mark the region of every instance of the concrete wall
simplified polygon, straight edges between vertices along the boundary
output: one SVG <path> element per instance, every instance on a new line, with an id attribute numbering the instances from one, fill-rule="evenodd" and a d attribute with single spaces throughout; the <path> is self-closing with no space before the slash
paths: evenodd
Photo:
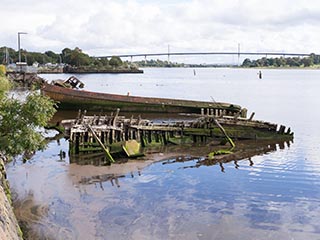
<path id="1" fill-rule="evenodd" d="M 4 161 L 2 157 L 0 155 L 0 239 L 7 240 L 18 240 L 22 239 L 22 233 L 19 226 L 11 205 L 11 194 L 8 181 L 7 182 L 6 171 Z"/>

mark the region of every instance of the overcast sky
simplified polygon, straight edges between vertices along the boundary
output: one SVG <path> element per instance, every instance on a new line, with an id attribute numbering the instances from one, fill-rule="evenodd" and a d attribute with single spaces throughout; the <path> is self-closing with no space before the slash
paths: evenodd
<path id="1" fill-rule="evenodd" d="M 214 0 L 94 0 L 0 0 L 0 14 L 2 21 L 0 29 L 0 46 L 7 46 L 17 49 L 17 32 L 21 31 L 29 33 L 21 37 L 22 48 L 32 51 L 41 51 L 52 50 L 59 53 L 66 47 L 73 48 L 78 47 L 88 54 L 97 56 L 114 54 L 167 52 L 170 44 L 170 52 L 195 51 L 237 51 L 239 42 L 241 46 L 241 51 L 276 51 L 287 52 L 320 53 L 320 1 L 307 0 Z"/>

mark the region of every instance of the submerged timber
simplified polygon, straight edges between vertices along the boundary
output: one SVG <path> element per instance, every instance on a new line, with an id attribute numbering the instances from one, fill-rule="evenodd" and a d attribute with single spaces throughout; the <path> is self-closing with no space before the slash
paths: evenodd
<path id="1" fill-rule="evenodd" d="M 216 115 L 224 115 L 231 116 L 240 115 L 246 118 L 246 110 L 237 105 L 228 103 L 212 102 L 198 101 L 175 99 L 144 97 L 134 96 L 92 92 L 88 91 L 69 88 L 65 88 L 51 84 L 45 83 L 41 90 L 42 94 L 48 96 L 58 102 L 59 109 L 74 110 L 83 109 L 97 111 L 103 110 L 104 111 L 116 111 L 117 108 L 120 108 L 122 112 L 142 112 L 165 113 L 201 113 L 201 109 L 209 109 Z"/>
<path id="2" fill-rule="evenodd" d="M 91 154 L 94 152 L 104 152 L 110 162 L 114 162 L 113 155 L 121 153 L 127 157 L 137 157 L 143 154 L 140 148 L 157 145 L 165 145 L 172 144 L 176 145 L 185 144 L 211 143 L 222 144 L 230 143 L 232 150 L 235 146 L 232 140 L 274 140 L 289 141 L 293 139 L 293 134 L 289 128 L 266 122 L 243 118 L 226 116 L 217 118 L 209 112 L 194 119 L 181 121 L 153 122 L 149 120 L 138 118 L 126 118 L 123 116 L 119 116 L 119 108 L 116 113 L 108 116 L 85 116 L 86 112 L 79 111 L 78 117 L 75 119 L 62 121 L 63 126 L 69 139 L 69 150 L 71 156 L 86 154 Z"/>

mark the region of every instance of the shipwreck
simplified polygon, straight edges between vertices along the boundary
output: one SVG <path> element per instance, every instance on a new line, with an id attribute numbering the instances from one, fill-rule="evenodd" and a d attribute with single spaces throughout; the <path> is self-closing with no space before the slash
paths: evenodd
<path id="1" fill-rule="evenodd" d="M 63 120 L 61 123 L 65 131 L 65 135 L 69 140 L 69 155 L 74 156 L 104 152 L 110 162 L 114 162 L 114 156 L 121 154 L 126 157 L 138 157 L 143 155 L 143 149 L 157 145 L 181 145 L 187 144 L 194 145 L 199 144 L 228 145 L 227 149 L 221 151 L 213 152 L 207 156 L 212 159 L 215 154 L 231 154 L 236 147 L 234 141 L 243 140 L 248 140 L 263 141 L 267 140 L 290 141 L 294 138 L 290 128 L 280 125 L 280 126 L 271 123 L 238 117 L 221 116 L 217 117 L 209 113 L 205 113 L 194 118 L 185 120 L 154 122 L 140 117 L 136 118 L 132 117 L 128 118 L 119 115 L 120 109 L 115 112 L 109 115 L 86 116 L 86 111 L 79 111 L 77 119 Z"/>
<path id="2" fill-rule="evenodd" d="M 77 118 L 68 120 L 62 120 L 61 124 L 64 129 L 65 136 L 69 139 L 69 152 L 71 156 L 87 154 L 103 153 L 110 162 L 114 162 L 114 156 L 122 155 L 126 157 L 138 157 L 143 155 L 143 148 L 156 145 L 183 144 L 207 144 L 228 145 L 230 149 L 225 149 L 208 154 L 209 159 L 218 154 L 231 154 L 235 148 L 234 141 L 243 140 L 253 140 L 257 141 L 268 140 L 291 141 L 294 135 L 291 129 L 284 126 L 264 121 L 253 120 L 254 114 L 253 112 L 248 119 L 246 109 L 234 104 L 173 99 L 128 96 L 79 90 L 84 85 L 77 78 L 71 77 L 65 81 L 59 80 L 51 84 L 45 83 L 41 89 L 42 93 L 57 101 L 60 109 L 87 109 L 79 112 Z M 176 113 L 185 116 L 186 120 L 172 120 L 159 122 L 132 116 L 128 118 L 119 115 L 120 110 L 126 112 L 137 112 Z M 86 116 L 88 110 L 100 110 L 100 115 Z M 101 114 L 107 109 L 111 114 Z"/>
<path id="3" fill-rule="evenodd" d="M 74 77 L 71 77 L 65 81 L 61 80 L 54 81 L 50 84 L 48 83 L 44 83 L 41 89 L 41 94 L 48 96 L 57 102 L 59 109 L 72 110 L 85 109 L 88 111 L 116 111 L 117 107 L 123 112 L 136 112 L 167 113 L 201 113 L 201 109 L 209 109 L 216 114 L 231 116 L 240 115 L 246 118 L 246 109 L 242 109 L 239 105 L 227 103 L 217 102 L 196 101 L 177 99 L 159 98 L 122 95 L 107 93 L 101 93 L 82 90 L 78 89 L 83 87 L 83 83 Z"/>

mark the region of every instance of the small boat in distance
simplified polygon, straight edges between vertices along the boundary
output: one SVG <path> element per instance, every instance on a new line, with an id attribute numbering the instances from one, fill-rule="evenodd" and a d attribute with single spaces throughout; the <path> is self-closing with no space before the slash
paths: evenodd
<path id="1" fill-rule="evenodd" d="M 156 113 L 193 113 L 200 114 L 204 112 L 217 116 L 240 116 L 245 118 L 247 114 L 247 110 L 238 105 L 228 103 L 214 102 L 199 101 L 176 99 L 147 97 L 124 95 L 105 93 L 100 93 L 76 89 L 84 85 L 73 76 L 65 81 L 59 80 L 53 81 L 53 84 L 44 83 L 41 89 L 42 94 L 58 102 L 59 109 L 70 110 L 79 110 L 79 109 L 91 111 L 115 111 L 119 108 L 123 112 L 133 112 Z"/>

